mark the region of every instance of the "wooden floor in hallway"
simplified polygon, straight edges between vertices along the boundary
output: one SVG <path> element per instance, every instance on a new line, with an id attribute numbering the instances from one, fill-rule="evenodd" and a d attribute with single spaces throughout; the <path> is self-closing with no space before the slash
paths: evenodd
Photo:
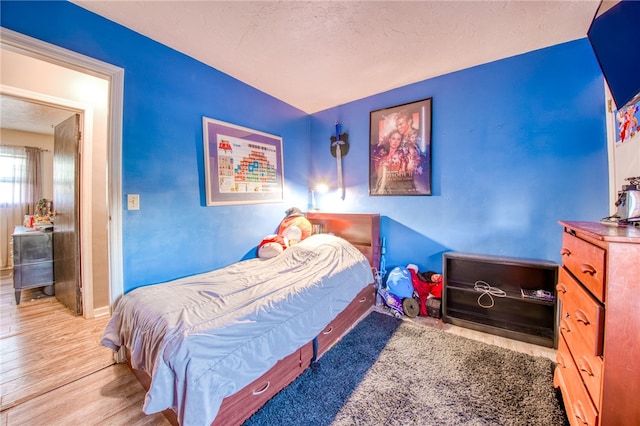
<path id="1" fill-rule="evenodd" d="M 40 289 L 23 290 L 20 305 L 16 304 L 11 271 L 1 271 L 0 281 L 0 425 L 67 424 L 89 424 L 101 417 L 105 419 L 112 415 L 127 416 L 126 405 L 133 406 L 129 417 L 100 424 L 147 424 L 155 418 L 144 416 L 141 412 L 144 391 L 126 365 L 115 365 L 112 351 L 99 344 L 109 316 L 87 319 L 76 316 L 53 297 L 45 295 Z M 108 412 L 110 416 L 99 416 L 102 411 Z M 137 399 L 130 397 L 137 392 Z"/>

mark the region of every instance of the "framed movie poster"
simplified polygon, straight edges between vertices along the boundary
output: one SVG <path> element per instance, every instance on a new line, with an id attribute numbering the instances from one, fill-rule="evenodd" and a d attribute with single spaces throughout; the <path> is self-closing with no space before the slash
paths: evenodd
<path id="1" fill-rule="evenodd" d="M 370 112 L 370 138 L 369 153 L 370 157 L 369 188 L 369 195 L 431 195 L 431 134 L 432 98 L 378 110 Z"/>
<path id="2" fill-rule="evenodd" d="M 204 155 L 206 202 L 208 206 L 221 205 L 283 202 L 283 184 L 284 180 L 283 165 L 282 138 L 277 136 L 205 117 L 203 117 Z"/>

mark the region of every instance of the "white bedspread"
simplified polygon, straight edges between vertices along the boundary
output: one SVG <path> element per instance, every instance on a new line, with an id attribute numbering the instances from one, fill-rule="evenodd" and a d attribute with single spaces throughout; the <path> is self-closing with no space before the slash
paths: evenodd
<path id="1" fill-rule="evenodd" d="M 278 361 L 317 336 L 373 278 L 368 261 L 354 246 L 339 237 L 323 234 L 312 236 L 271 259 L 251 259 L 209 272 L 164 283 L 135 289 L 120 299 L 105 331 L 102 344 L 115 350 L 125 345 L 130 350 L 132 367 L 147 372 L 153 379 L 145 400 L 144 412 L 149 414 L 173 407 L 182 425 L 209 425 L 215 417 L 224 397 L 231 395 L 262 375 Z"/>

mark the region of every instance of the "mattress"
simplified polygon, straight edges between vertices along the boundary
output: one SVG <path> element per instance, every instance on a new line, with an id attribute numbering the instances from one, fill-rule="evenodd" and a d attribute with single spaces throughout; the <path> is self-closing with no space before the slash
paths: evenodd
<path id="1" fill-rule="evenodd" d="M 277 362 L 317 336 L 330 321 L 338 315 L 365 286 L 374 281 L 368 260 L 349 242 L 333 235 L 319 234 L 310 237 L 270 259 L 249 259 L 220 269 L 159 284 L 138 288 L 123 296 L 118 302 L 104 333 L 102 344 L 116 351 L 125 346 L 130 352 L 131 367 L 144 371 L 151 376 L 151 385 L 145 399 L 143 410 L 148 415 L 171 407 L 176 413 L 180 423 L 186 425 L 208 425 L 213 421 L 224 398 L 238 391 L 266 372 Z"/>

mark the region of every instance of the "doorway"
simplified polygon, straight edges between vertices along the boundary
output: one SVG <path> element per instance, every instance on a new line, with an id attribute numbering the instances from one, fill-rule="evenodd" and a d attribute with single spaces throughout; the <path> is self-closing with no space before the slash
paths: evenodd
<path id="1" fill-rule="evenodd" d="M 77 302 L 84 308 L 76 310 L 76 303 L 66 305 L 75 313 L 81 314 L 86 318 L 92 318 L 97 315 L 109 315 L 110 293 L 108 259 L 108 220 L 106 203 L 108 198 L 106 179 L 106 129 L 108 97 L 108 81 L 95 77 L 89 76 L 40 60 L 17 53 L 5 50 L 3 45 L 2 52 L 3 71 L 1 91 L 3 99 L 9 98 L 23 106 L 24 110 L 39 107 L 38 111 L 42 114 L 52 108 L 69 112 L 68 117 L 78 113 L 84 118 L 81 131 L 83 141 L 77 150 L 78 168 L 81 172 L 72 178 L 77 179 L 76 187 L 79 221 L 75 227 L 81 231 L 75 235 L 78 239 L 76 246 L 80 248 L 78 255 L 80 263 L 76 269 L 81 272 L 72 280 L 79 285 L 82 284 L 82 299 Z M 93 85 L 92 100 L 73 99 L 71 91 L 59 91 L 58 87 L 69 87 L 77 81 L 81 81 L 84 86 Z M 34 87 L 31 82 L 35 75 L 46 75 L 48 79 L 47 83 Z M 37 122 L 46 118 L 33 117 L 31 122 L 23 124 L 23 129 L 33 125 L 37 128 Z M 34 71 L 31 76 L 19 71 L 26 69 Z M 57 200 L 52 192 L 54 206 L 64 199 Z M 58 179 L 58 183 L 63 183 L 66 178 Z M 3 113 L 3 127 L 7 121 Z M 54 237 L 58 230 L 54 225 Z M 52 137 L 55 132 L 51 129 Z M 54 143 L 52 150 L 56 148 Z"/>
<path id="2" fill-rule="evenodd" d="M 104 324 L 96 326 L 96 321 L 106 321 L 111 311 L 111 307 L 123 292 L 122 266 L 121 217 L 122 213 L 121 166 L 122 105 L 124 75 L 123 69 L 84 56 L 0 27 L 0 51 L 2 58 L 0 93 L 49 105 L 57 105 L 70 110 L 81 112 L 84 117 L 83 132 L 84 142 L 80 150 L 81 169 L 80 222 L 81 271 L 84 303 L 83 317 L 73 317 L 85 325 L 87 333 L 98 330 L 102 333 Z M 73 330 L 66 339 L 52 339 L 50 334 L 37 339 L 43 344 L 34 346 L 35 350 L 42 351 L 45 343 L 62 342 L 65 348 L 44 350 L 46 356 L 41 358 L 56 365 L 52 354 L 72 360 L 73 364 L 46 371 L 56 374 L 44 380 L 39 369 L 36 382 L 45 386 L 38 392 L 45 392 L 91 372 L 81 370 L 78 366 L 92 365 L 92 371 L 105 365 L 96 366 L 94 361 L 103 357 L 87 353 L 85 358 L 74 348 L 85 336 L 81 328 Z M 106 87 L 101 106 L 93 106 L 90 100 L 80 100 L 59 91 L 65 88 L 88 94 L 92 100 L 101 97 L 88 87 L 78 87 L 77 82 L 85 82 L 92 78 L 102 81 Z M 44 80 L 76 73 L 76 80 L 52 85 L 49 92 L 42 84 Z M 53 324 L 60 332 L 68 333 L 72 328 L 41 318 L 40 325 L 32 330 L 44 331 L 43 324 Z M 18 363 L 15 371 L 22 371 L 26 358 L 24 349 L 21 345 L 14 352 Z M 32 340 L 21 331 L 16 334 L 10 329 L 6 338 L 23 342 Z M 25 395 L 34 396 L 33 391 L 28 389 L 26 394 L 15 392 L 15 403 L 19 403 Z M 90 347 L 96 350 L 106 350 L 96 343 L 96 339 L 90 338 Z M 11 69 L 12 60 L 23 61 L 23 65 Z M 104 120 L 100 123 L 98 111 L 104 109 Z M 114 355 L 108 349 L 106 356 L 113 362 Z M 99 137 L 104 142 L 98 151 Z M 2 363 L 4 369 L 7 358 L 3 356 Z M 25 381 L 19 377 L 14 383 Z M 3 344 L 3 350 L 11 345 Z M 40 71 L 46 66 L 48 71 Z M 24 61 L 30 62 L 26 67 Z"/>
<path id="3" fill-rule="evenodd" d="M 10 271 L 16 262 L 15 257 L 11 263 L 11 237 L 17 226 L 23 224 L 24 214 L 45 213 L 46 217 L 39 225 L 54 223 L 54 227 L 38 233 L 19 233 L 21 242 L 41 240 L 53 242 L 53 246 L 40 254 L 51 259 L 50 267 L 42 271 L 40 264 L 20 267 L 23 274 L 17 274 L 24 280 L 23 285 L 31 286 L 50 280 L 55 281 L 55 297 L 75 315 L 83 315 L 82 291 L 78 263 L 79 257 L 79 228 L 77 219 L 80 170 L 78 166 L 82 116 L 81 112 L 50 106 L 12 97 L 2 94 L 0 98 L 1 114 L 1 144 L 14 148 L 5 149 L 7 155 L 15 152 L 17 165 L 22 165 L 16 173 L 21 177 L 26 163 L 33 172 L 25 172 L 29 176 L 33 174 L 34 189 L 19 190 L 33 198 L 30 202 L 14 194 L 16 187 L 9 183 L 3 187 L 3 200 L 11 204 L 2 205 L 2 218 L 0 222 L 2 266 Z M 38 153 L 33 161 L 20 161 L 21 146 Z M 13 183 L 16 175 L 4 174 L 4 178 Z M 15 170 L 10 164 L 5 164 L 5 173 Z M 20 291 L 16 290 L 16 304 L 20 299 Z M 23 253 L 35 254 L 31 247 Z M 108 283 L 95 283 L 107 287 Z M 22 263 L 32 263 L 24 258 Z M 17 247 L 14 237 L 13 250 Z M 55 208 L 51 201 L 56 199 Z"/>
<path id="4" fill-rule="evenodd" d="M 80 226 L 81 266 L 85 318 L 109 314 L 111 307 L 123 293 L 121 224 L 122 208 L 121 167 L 121 146 L 124 73 L 122 69 L 4 28 L 0 28 L 0 46 L 2 50 L 2 79 L 0 92 L 12 96 L 83 112 L 84 118 L 81 163 Z M 50 79 L 59 78 L 61 83 L 48 88 L 42 86 L 43 75 Z M 102 93 L 95 90 L 95 81 L 104 83 L 105 89 Z M 14 70 L 8 67 L 13 61 L 24 61 Z M 87 99 L 73 98 L 72 93 L 84 93 Z M 61 92 L 65 87 L 70 93 Z"/>

